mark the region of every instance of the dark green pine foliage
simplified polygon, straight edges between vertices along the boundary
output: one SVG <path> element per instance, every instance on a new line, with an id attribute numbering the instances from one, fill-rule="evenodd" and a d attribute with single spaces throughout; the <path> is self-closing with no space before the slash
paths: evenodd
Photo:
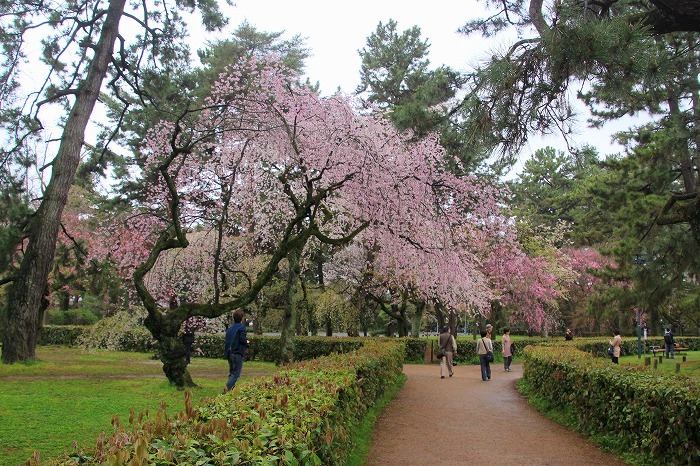
<path id="1" fill-rule="evenodd" d="M 434 131 L 439 133 L 442 144 L 453 158 L 452 169 L 459 172 L 473 172 L 483 161 L 488 154 L 479 154 L 466 150 L 466 135 L 462 132 L 458 120 L 452 116 L 452 100 L 464 81 L 459 73 L 444 65 L 431 70 L 428 58 L 430 44 L 421 38 L 421 31 L 418 25 L 399 33 L 396 21 L 390 20 L 385 24 L 380 22 L 374 32 L 367 38 L 365 47 L 359 51 L 362 61 L 359 85 L 356 92 L 366 96 L 367 102 L 385 111 L 394 124 L 400 129 L 411 129 L 419 139 Z"/>

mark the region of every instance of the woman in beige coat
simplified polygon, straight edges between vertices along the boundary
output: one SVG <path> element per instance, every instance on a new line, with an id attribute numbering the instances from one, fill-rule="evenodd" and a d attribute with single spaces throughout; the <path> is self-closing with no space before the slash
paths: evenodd
<path id="1" fill-rule="evenodd" d="M 621 340 L 620 331 L 616 328 L 613 333 L 614 333 L 614 338 L 610 341 L 610 345 L 613 349 L 612 361 L 615 365 L 619 363 L 619 358 L 621 354 Z"/>

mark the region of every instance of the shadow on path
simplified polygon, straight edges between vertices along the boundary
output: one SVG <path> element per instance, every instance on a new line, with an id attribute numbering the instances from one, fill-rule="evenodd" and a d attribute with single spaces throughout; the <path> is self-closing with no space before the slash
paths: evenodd
<path id="1" fill-rule="evenodd" d="M 404 372 L 409 378 L 396 398 L 390 402 L 376 424 L 372 439 L 372 446 L 366 466 L 397 466 L 516 465 L 598 465 L 615 466 L 626 464 L 615 455 L 602 451 L 584 437 L 549 420 L 536 411 L 515 388 L 515 384 L 522 374 L 522 366 L 514 363 L 512 372 L 504 372 L 501 364 L 492 364 L 492 381 L 482 382 L 479 365 L 458 365 L 452 378 L 441 379 L 439 365 L 404 365 Z"/>

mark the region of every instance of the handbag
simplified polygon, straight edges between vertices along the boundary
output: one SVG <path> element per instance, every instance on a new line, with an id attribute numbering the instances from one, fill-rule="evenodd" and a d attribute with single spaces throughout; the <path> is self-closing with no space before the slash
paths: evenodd
<path id="1" fill-rule="evenodd" d="M 486 349 L 485 359 L 489 362 L 493 362 L 494 360 L 494 355 L 492 351 L 488 349 L 488 348 L 485 343 L 483 337 L 482 340 L 482 344 L 483 344 L 485 349 Z"/>
<path id="2" fill-rule="evenodd" d="M 614 356 L 614 350 L 613 346 L 610 346 L 608 349 L 608 355 L 610 356 Z"/>

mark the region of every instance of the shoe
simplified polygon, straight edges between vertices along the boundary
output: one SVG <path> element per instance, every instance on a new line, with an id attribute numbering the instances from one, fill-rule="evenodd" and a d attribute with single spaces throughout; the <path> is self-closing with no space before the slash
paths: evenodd
<path id="1" fill-rule="evenodd" d="M 491 377 L 488 377 L 488 380 L 491 380 Z"/>
<path id="2" fill-rule="evenodd" d="M 452 372 L 450 375 L 449 373 L 449 377 L 452 377 L 453 376 Z"/>
<path id="3" fill-rule="evenodd" d="M 223 394 L 225 394 L 229 391 L 227 387 L 224 387 L 223 392 Z"/>
<path id="4" fill-rule="evenodd" d="M 444 379 L 445 377 L 446 376 L 441 376 L 441 379 Z"/>

